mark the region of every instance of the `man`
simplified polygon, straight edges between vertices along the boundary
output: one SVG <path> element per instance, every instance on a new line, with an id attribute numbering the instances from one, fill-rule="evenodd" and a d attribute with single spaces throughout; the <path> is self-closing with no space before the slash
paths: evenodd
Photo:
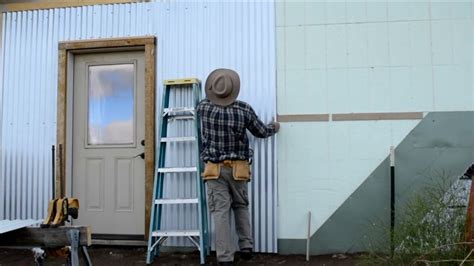
<path id="1" fill-rule="evenodd" d="M 205 84 L 205 90 L 207 98 L 198 105 L 197 111 L 201 119 L 202 150 L 201 158 L 206 164 L 203 176 L 207 183 L 208 191 L 208 204 L 215 223 L 216 245 L 217 259 L 220 265 L 232 265 L 234 257 L 234 245 L 232 241 L 229 218 L 231 207 L 234 212 L 236 229 L 239 239 L 239 246 L 242 258 L 250 259 L 252 255 L 253 243 L 251 232 L 248 207 L 249 203 L 247 182 L 250 181 L 250 170 L 249 161 L 252 156 L 246 131 L 248 130 L 255 136 L 261 138 L 267 138 L 278 132 L 280 126 L 278 122 L 274 122 L 267 125 L 260 120 L 250 105 L 244 102 L 236 100 L 240 90 L 240 78 L 235 71 L 228 69 L 215 69 L 208 77 Z"/>

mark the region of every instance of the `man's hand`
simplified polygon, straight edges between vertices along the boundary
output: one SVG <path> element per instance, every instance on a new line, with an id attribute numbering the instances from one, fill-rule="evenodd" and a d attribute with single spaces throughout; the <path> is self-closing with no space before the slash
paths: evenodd
<path id="1" fill-rule="evenodd" d="M 271 123 L 275 128 L 276 132 L 278 132 L 280 128 L 280 123 L 278 122 L 273 122 Z"/>

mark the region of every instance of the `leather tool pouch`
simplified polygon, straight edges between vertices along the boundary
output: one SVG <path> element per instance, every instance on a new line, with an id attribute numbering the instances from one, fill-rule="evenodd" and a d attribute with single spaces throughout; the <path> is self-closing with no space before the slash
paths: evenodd
<path id="1" fill-rule="evenodd" d="M 206 163 L 204 171 L 202 174 L 203 179 L 206 180 L 211 180 L 218 179 L 220 175 L 220 164 L 212 163 L 213 162 L 210 162 Z"/>
<path id="2" fill-rule="evenodd" d="M 233 176 L 234 180 L 241 181 L 250 181 L 251 172 L 250 171 L 250 166 L 248 161 L 240 160 L 238 161 L 233 161 Z"/>

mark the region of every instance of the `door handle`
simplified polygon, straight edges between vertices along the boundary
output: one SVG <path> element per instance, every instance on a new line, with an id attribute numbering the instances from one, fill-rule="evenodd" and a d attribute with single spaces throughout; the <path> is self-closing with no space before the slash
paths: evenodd
<path id="1" fill-rule="evenodd" d="M 145 146 L 145 140 L 141 140 L 141 145 L 144 146 Z"/>
<path id="2" fill-rule="evenodd" d="M 145 153 L 143 153 L 145 152 L 141 153 L 133 157 L 134 158 L 141 157 L 143 160 L 145 157 Z"/>

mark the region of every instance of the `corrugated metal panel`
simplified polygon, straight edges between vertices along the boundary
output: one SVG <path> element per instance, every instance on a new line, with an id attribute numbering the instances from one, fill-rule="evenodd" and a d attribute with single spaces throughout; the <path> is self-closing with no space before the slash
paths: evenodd
<path id="1" fill-rule="evenodd" d="M 0 42 L 1 40 L 0 49 L 1 49 L 0 54 L 0 117 L 4 117 L 2 116 L 3 110 L 3 87 L 1 83 L 2 83 L 3 79 L 3 60 L 5 55 L 3 47 L 5 46 L 4 40 L 5 24 L 3 18 L 3 13 L 1 16 L 1 31 Z M 1 135 L 3 123 L 0 121 L 0 184 L 3 188 L 5 181 L 4 183 L 4 178 L 2 174 L 1 173 L 3 173 L 3 165 L 2 161 L 3 156 L 1 151 L 3 150 L 2 145 L 2 139 Z M 0 204 L 0 214 L 4 212 L 4 203 L 3 201 Z M 0 197 L 0 199 L 4 200 L 3 199 L 3 198 Z"/>
<path id="2" fill-rule="evenodd" d="M 41 223 L 43 221 L 41 220 L 37 220 L 30 219 L 26 220 L 0 220 L 0 234 L 4 233 L 18 229 L 28 226 Z"/>
<path id="3" fill-rule="evenodd" d="M 235 69 L 240 75 L 242 88 L 239 99 L 249 102 L 265 122 L 275 116 L 275 105 L 276 101 L 274 3 L 270 2 L 220 2 L 162 2 L 106 5 L 6 13 L 4 17 L 4 79 L 2 85 L 4 90 L 2 122 L 2 157 L 0 219 L 39 218 L 45 216 L 48 197 L 51 193 L 50 180 L 51 176 L 50 147 L 55 143 L 57 70 L 57 41 L 102 38 L 153 35 L 158 37 L 157 94 L 161 99 L 162 81 L 168 78 L 197 77 L 204 80 L 213 69 L 223 67 Z M 274 140 L 251 140 L 255 150 L 254 177 L 251 187 L 251 212 L 255 241 L 255 250 L 262 252 L 277 252 L 276 241 L 277 236 L 275 148 Z M 183 156 L 178 159 L 188 162 L 189 158 Z M 193 219 L 184 219 L 183 223 L 190 223 Z M 190 190 L 193 184 L 187 184 Z"/>

